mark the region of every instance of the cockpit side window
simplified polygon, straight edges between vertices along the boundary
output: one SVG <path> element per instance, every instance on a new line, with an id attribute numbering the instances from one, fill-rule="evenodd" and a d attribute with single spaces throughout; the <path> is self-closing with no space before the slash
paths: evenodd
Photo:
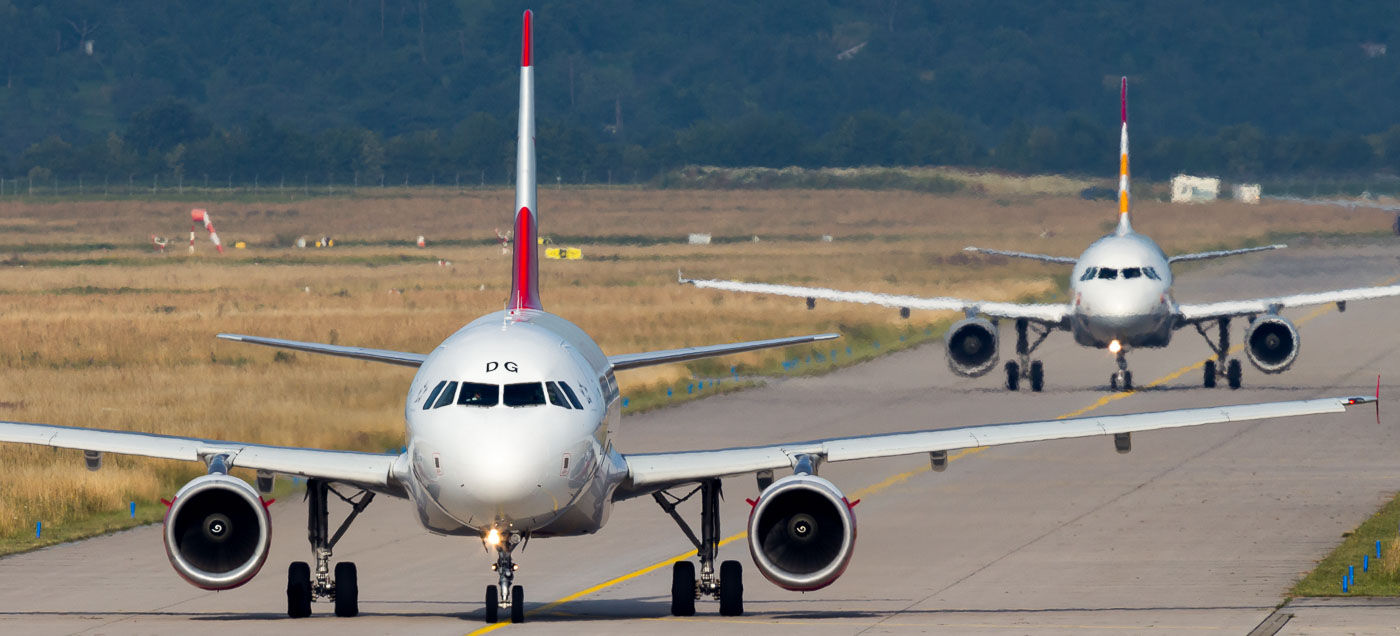
<path id="1" fill-rule="evenodd" d="M 1153 267 L 1144 267 L 1143 270 L 1147 277 L 1153 280 L 1161 280 L 1160 276 L 1157 273 Z"/>
<path id="2" fill-rule="evenodd" d="M 566 382 L 560 381 L 558 385 L 575 409 L 582 410 L 583 407 L 581 403 L 571 387 Z"/>
<path id="3" fill-rule="evenodd" d="M 503 400 L 505 405 L 509 407 L 538 406 L 546 404 L 545 394 L 543 384 L 539 382 L 505 384 Z"/>
<path id="4" fill-rule="evenodd" d="M 451 380 L 445 387 L 438 397 L 438 399 L 433 406 L 434 409 L 443 407 L 452 404 L 454 398 L 457 390 L 458 382 Z"/>
<path id="5" fill-rule="evenodd" d="M 500 391 L 498 385 L 468 382 L 461 382 L 461 390 L 457 404 L 466 406 L 487 407 L 495 407 L 499 402 L 499 395 Z"/>
<path id="6" fill-rule="evenodd" d="M 551 404 L 568 409 L 573 408 L 564 396 L 555 381 L 547 381 L 545 385 L 549 400 Z"/>
<path id="7" fill-rule="evenodd" d="M 432 391 L 423 403 L 422 410 L 428 410 L 432 408 L 435 401 L 438 396 L 442 391 L 447 382 L 448 381 L 440 381 Z"/>
<path id="8" fill-rule="evenodd" d="M 1079 281 L 1085 281 L 1093 279 L 1096 275 L 1098 271 L 1098 267 L 1090 267 L 1085 270 Z"/>
<path id="9" fill-rule="evenodd" d="M 1141 268 L 1135 267 L 1131 267 L 1129 268 L 1125 268 L 1121 270 L 1124 279 L 1133 279 L 1141 276 L 1142 272 Z"/>
<path id="10" fill-rule="evenodd" d="M 1113 268 L 1108 268 L 1100 268 L 1097 273 L 1097 278 L 1104 280 L 1112 280 L 1118 278 L 1118 270 Z"/>

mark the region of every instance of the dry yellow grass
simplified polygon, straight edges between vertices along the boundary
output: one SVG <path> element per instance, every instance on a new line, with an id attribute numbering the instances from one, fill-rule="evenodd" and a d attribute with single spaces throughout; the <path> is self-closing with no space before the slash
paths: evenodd
<path id="1" fill-rule="evenodd" d="M 384 450 L 402 442 L 402 405 L 411 370 L 297 353 L 290 362 L 275 362 L 273 350 L 217 341 L 213 334 L 231 332 L 426 352 L 466 321 L 504 305 L 509 263 L 489 240 L 510 222 L 511 192 L 440 190 L 263 203 L 76 202 L 39 204 L 0 200 L 0 342 L 0 419 L 321 447 Z M 796 300 L 722 294 L 676 285 L 678 268 L 690 275 L 994 299 L 1042 297 L 1058 291 L 1064 270 L 1032 263 L 967 258 L 960 249 L 967 244 L 1075 255 L 1114 220 L 1113 205 L 1057 197 L 1004 204 L 978 197 L 941 197 L 910 192 L 826 191 L 725 192 L 547 188 L 541 191 L 542 232 L 583 248 L 585 260 L 542 264 L 544 305 L 588 330 L 610 354 L 902 323 L 894 310 L 828 303 L 809 313 Z M 0 540 L 32 533 L 35 520 L 59 528 L 97 512 L 167 495 L 197 467 L 110 456 L 102 473 L 87 473 L 77 452 L 4 445 L 0 447 Z M 1149 203 L 1138 206 L 1138 225 L 1173 251 L 1260 240 L 1274 232 L 1379 232 L 1389 225 L 1385 216 L 1278 204 L 1178 207 Z M 198 255 L 150 253 L 147 234 L 180 237 L 188 228 L 188 209 L 209 207 L 227 243 L 246 239 L 253 247 L 217 258 L 201 236 Z M 272 247 L 275 238 L 303 234 L 383 244 L 325 250 Z M 624 393 L 685 378 L 687 368 L 673 365 L 623 374 Z M 702 246 L 628 244 L 624 237 L 674 240 L 690 232 L 764 239 Z M 740 355 L 735 362 L 759 365 L 781 353 Z M 111 250 L 82 251 L 79 245 L 113 243 Z M 409 245 L 417 234 L 428 235 L 428 249 Z M 913 322 L 925 325 L 943 317 L 915 314 Z"/>

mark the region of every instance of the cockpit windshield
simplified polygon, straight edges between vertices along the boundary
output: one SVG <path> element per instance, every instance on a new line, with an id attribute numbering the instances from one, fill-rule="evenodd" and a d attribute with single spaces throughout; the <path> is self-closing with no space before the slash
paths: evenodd
<path id="1" fill-rule="evenodd" d="M 1097 275 L 1097 279 L 1108 280 L 1112 280 L 1118 278 L 1118 270 L 1113 268 L 1108 268 L 1099 268 Z"/>
<path id="2" fill-rule="evenodd" d="M 553 381 L 545 382 L 546 390 L 550 403 L 554 405 L 569 409 L 573 408 L 564 396 L 557 383 Z"/>
<path id="3" fill-rule="evenodd" d="M 1135 267 L 1128 268 L 1121 269 L 1122 277 L 1125 279 L 1133 279 L 1142 276 L 1142 272 L 1141 268 Z"/>
<path id="4" fill-rule="evenodd" d="M 481 407 L 491 407 L 498 404 L 500 391 L 498 385 L 467 382 L 462 382 L 460 395 L 457 401 L 458 405 Z"/>
<path id="5" fill-rule="evenodd" d="M 503 401 L 505 406 L 512 407 L 537 406 L 546 404 L 544 385 L 539 382 L 529 382 L 504 385 Z"/>

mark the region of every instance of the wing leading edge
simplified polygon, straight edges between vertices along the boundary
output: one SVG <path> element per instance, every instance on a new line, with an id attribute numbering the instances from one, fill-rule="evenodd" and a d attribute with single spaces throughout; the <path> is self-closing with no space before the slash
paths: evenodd
<path id="1" fill-rule="evenodd" d="M 618 490 L 617 500 L 638 496 L 676 485 L 706 479 L 736 476 L 764 470 L 792 468 L 798 455 L 809 455 L 818 460 L 845 461 L 1029 442 L 1135 432 L 1272 418 L 1338 413 L 1353 405 L 1374 402 L 1375 398 L 1358 396 L 1177 410 L 1134 414 L 989 425 L 829 439 L 768 446 L 685 452 L 624 455 L 630 476 Z"/>
<path id="2" fill-rule="evenodd" d="M 227 455 L 231 466 L 349 484 L 400 497 L 407 495 L 398 477 L 406 468 L 396 471 L 395 466 L 404 456 L 399 455 L 248 444 L 127 431 L 119 431 L 14 422 L 0 422 L 0 441 L 176 460 L 202 462 L 215 455 Z"/>
<path id="3" fill-rule="evenodd" d="M 996 318 L 1025 319 L 1044 324 L 1061 325 L 1070 313 L 1070 306 L 1062 304 L 1031 304 L 1000 302 L 982 302 L 946 297 L 921 297 L 870 292 L 853 292 L 822 288 L 717 280 L 700 280 L 681 277 L 680 282 L 698 287 L 746 293 L 753 293 L 879 305 L 887 307 L 942 311 L 954 311 L 979 313 Z"/>
<path id="4" fill-rule="evenodd" d="M 1400 284 L 1380 287 L 1359 288 L 1256 299 L 1180 305 L 1178 310 L 1183 322 L 1187 324 L 1210 319 L 1271 313 L 1284 308 L 1373 299 L 1400 296 Z"/>

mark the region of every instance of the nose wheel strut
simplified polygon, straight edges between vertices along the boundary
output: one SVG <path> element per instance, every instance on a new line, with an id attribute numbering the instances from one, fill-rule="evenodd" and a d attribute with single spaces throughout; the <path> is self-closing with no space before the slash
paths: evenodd
<path id="1" fill-rule="evenodd" d="M 1115 391 L 1133 391 L 1133 385 L 1132 373 L 1128 368 L 1126 357 L 1126 349 L 1121 349 L 1116 353 L 1116 358 L 1118 369 L 1110 378 L 1110 388 Z"/>
<path id="2" fill-rule="evenodd" d="M 1051 331 L 1050 327 L 1037 323 L 1033 325 L 1026 319 L 1017 319 L 1015 324 L 1017 333 L 1017 342 L 1016 346 L 1017 360 L 1009 361 L 1005 364 L 1006 386 L 1009 391 L 1017 391 L 1022 380 L 1027 380 L 1033 393 L 1042 391 L 1044 383 L 1044 366 L 1040 360 L 1032 360 L 1031 355 L 1044 341 Z M 1033 329 L 1036 333 L 1032 343 L 1029 332 Z"/>
<path id="3" fill-rule="evenodd" d="M 697 579 L 694 562 L 686 560 L 676 562 L 673 566 L 671 611 L 674 616 L 694 616 L 696 600 L 708 596 L 719 601 L 721 616 L 738 616 L 743 614 L 743 600 L 742 565 L 735 560 L 722 561 L 717 573 L 714 565 L 718 555 L 721 529 L 719 509 L 722 493 L 720 479 L 706 480 L 686 495 L 679 498 L 665 491 L 653 493 L 654 500 L 673 519 L 696 548 L 701 570 Z M 677 505 L 700 493 L 701 511 L 701 538 L 697 537 L 683 517 L 676 511 Z"/>
<path id="4" fill-rule="evenodd" d="M 515 571 L 519 568 L 513 562 L 512 553 L 515 548 L 528 542 L 528 537 L 516 532 L 504 536 L 495 547 L 497 560 L 491 567 L 498 575 L 498 585 L 487 586 L 485 597 L 485 623 L 496 623 L 499 619 L 499 612 L 503 607 L 509 610 L 511 623 L 524 623 L 524 593 L 523 586 L 513 584 Z"/>

